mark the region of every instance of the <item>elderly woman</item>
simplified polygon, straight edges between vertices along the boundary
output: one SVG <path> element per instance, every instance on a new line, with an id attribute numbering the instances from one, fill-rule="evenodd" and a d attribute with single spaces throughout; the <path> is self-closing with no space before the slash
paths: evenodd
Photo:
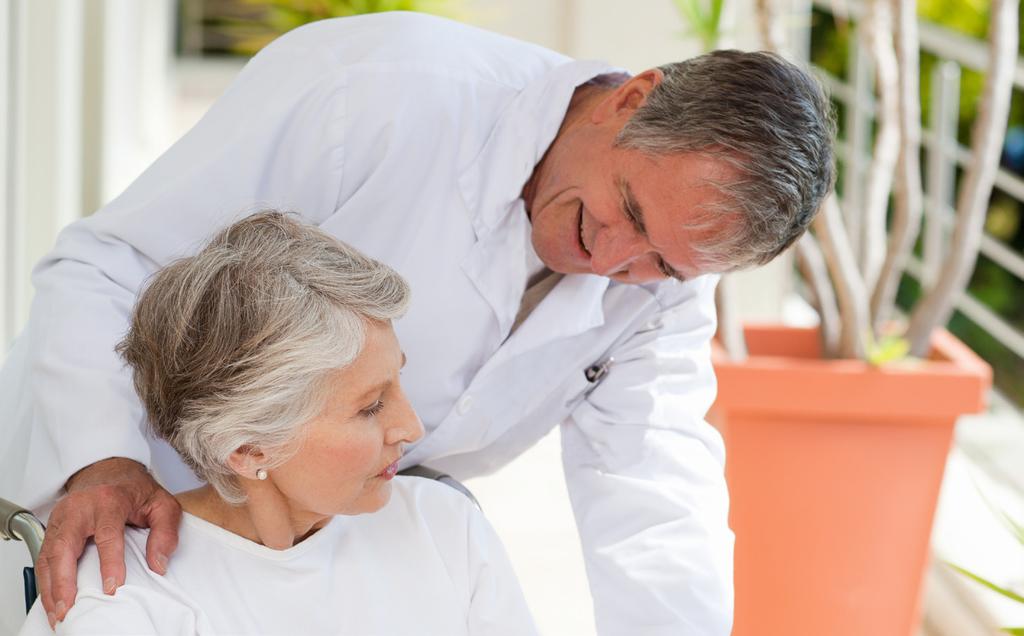
<path id="1" fill-rule="evenodd" d="M 84 552 L 78 574 L 78 598 L 56 632 L 70 634 L 326 634 L 381 635 L 531 634 L 536 631 L 511 567 L 493 530 L 464 495 L 429 479 L 395 477 L 404 445 L 422 437 L 422 426 L 403 392 L 399 373 L 405 359 L 389 321 L 401 316 L 408 301 L 408 285 L 395 272 L 316 229 L 276 213 L 260 213 L 230 226 L 195 256 L 175 262 L 158 273 L 138 301 L 129 332 L 118 349 L 133 370 L 135 385 L 155 434 L 168 441 L 207 486 L 175 495 L 184 510 L 178 549 L 164 577 L 147 568 L 145 548 L 148 530 L 129 529 L 126 539 L 127 582 L 111 596 L 103 592 L 96 546 Z M 47 619 L 37 601 L 22 634 L 49 634 Z"/>

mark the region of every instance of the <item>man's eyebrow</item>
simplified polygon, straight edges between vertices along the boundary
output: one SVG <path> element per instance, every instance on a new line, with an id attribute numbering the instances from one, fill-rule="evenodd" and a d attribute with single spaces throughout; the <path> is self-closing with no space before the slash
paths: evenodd
<path id="1" fill-rule="evenodd" d="M 643 211 L 628 183 L 622 176 L 616 178 L 616 182 L 620 191 L 622 212 L 630 221 L 639 234 L 648 239 L 647 232 L 643 220 Z M 685 283 L 686 277 L 658 256 L 658 266 L 665 275 Z"/>
<path id="2" fill-rule="evenodd" d="M 643 211 L 634 194 L 629 184 L 624 178 L 620 176 L 616 180 L 621 196 L 620 202 L 622 207 L 623 214 L 629 219 L 636 229 L 642 236 L 647 237 L 647 232 L 643 220 Z"/>

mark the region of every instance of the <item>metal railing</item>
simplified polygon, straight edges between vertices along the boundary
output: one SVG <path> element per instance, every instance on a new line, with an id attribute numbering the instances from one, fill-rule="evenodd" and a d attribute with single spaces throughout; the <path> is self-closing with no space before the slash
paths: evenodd
<path id="1" fill-rule="evenodd" d="M 926 180 L 922 259 L 911 261 L 907 273 L 926 286 L 935 279 L 945 256 L 954 215 L 956 168 L 968 166 L 972 159 L 970 150 L 957 141 L 961 68 L 984 70 L 988 56 L 986 42 L 919 19 L 920 49 L 939 59 L 933 70 L 930 107 L 931 118 L 922 131 L 922 144 L 928 153 L 924 167 Z M 849 184 L 863 184 L 871 149 L 870 129 L 877 110 L 873 95 L 873 81 L 867 52 L 855 36 L 850 36 L 849 83 L 818 67 L 813 70 L 835 99 L 846 106 L 845 128 L 848 134 L 836 145 L 843 162 L 845 191 L 843 199 L 847 209 L 860 209 L 861 188 Z M 956 298 L 955 308 L 1019 358 L 1024 359 L 1024 333 L 967 292 Z M 986 233 L 982 238 L 981 253 L 1019 280 L 1024 281 L 1024 256 Z M 856 21 L 863 13 L 863 3 L 858 0 L 836 3 L 829 0 L 813 0 L 813 7 L 838 17 Z M 1000 166 L 995 183 L 997 188 L 1019 202 L 1024 202 L 1024 179 Z M 1024 89 L 1024 59 L 1018 59 L 1014 75 L 1014 87 Z M 855 227 L 850 227 L 851 238 L 858 234 Z M 854 250 L 860 250 L 855 239 Z"/>

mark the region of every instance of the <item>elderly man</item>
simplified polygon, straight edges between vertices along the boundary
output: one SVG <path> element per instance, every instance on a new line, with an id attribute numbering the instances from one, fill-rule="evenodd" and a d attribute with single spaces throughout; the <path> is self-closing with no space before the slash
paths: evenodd
<path id="1" fill-rule="evenodd" d="M 180 510 L 168 493 L 194 486 L 176 455 L 139 431 L 144 412 L 113 349 L 124 330 L 135 295 L 156 268 L 195 250 L 214 230 L 261 206 L 288 209 L 395 268 L 411 282 L 414 302 L 397 330 L 409 360 L 402 379 L 428 435 L 406 455 L 402 467 L 425 463 L 464 478 L 494 471 L 560 425 L 565 472 L 583 548 L 600 634 L 729 634 L 732 614 L 732 547 L 721 438 L 702 420 L 716 393 L 708 349 L 715 326 L 713 292 L 718 273 L 767 262 L 802 234 L 833 181 L 828 105 L 817 84 L 797 68 L 769 54 L 722 52 L 628 76 L 602 63 L 578 62 L 544 49 L 439 19 L 409 13 L 316 22 L 279 39 L 254 58 L 202 121 L 102 211 L 67 228 L 33 275 L 37 293 L 30 322 L 4 368 L 0 406 L 15 429 L 3 461 L 0 491 L 51 517 L 38 573 L 44 607 L 59 621 L 73 602 L 75 562 L 90 535 L 98 544 L 107 591 L 123 583 L 123 524 L 153 527 L 147 548 L 150 568 L 162 573 L 173 558 Z"/>

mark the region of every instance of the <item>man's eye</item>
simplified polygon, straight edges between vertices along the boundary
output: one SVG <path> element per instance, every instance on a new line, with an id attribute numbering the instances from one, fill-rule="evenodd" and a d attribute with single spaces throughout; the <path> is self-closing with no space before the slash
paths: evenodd
<path id="1" fill-rule="evenodd" d="M 383 409 L 384 405 L 383 401 L 377 400 L 376 402 L 367 408 L 361 411 L 360 414 L 365 417 L 371 417 L 379 413 Z"/>
<path id="2" fill-rule="evenodd" d="M 642 225 L 637 218 L 632 212 L 629 208 L 626 208 L 624 213 L 626 218 L 637 233 L 643 234 L 643 229 Z"/>
<path id="3" fill-rule="evenodd" d="M 660 258 L 657 260 L 657 264 L 659 271 L 666 277 L 670 279 L 673 275 L 672 271 L 668 268 L 666 263 Z"/>
<path id="4" fill-rule="evenodd" d="M 659 258 L 657 261 L 658 268 L 663 275 L 667 278 L 674 278 L 681 281 L 685 281 L 683 277 L 675 273 L 667 264 L 663 259 Z"/>

